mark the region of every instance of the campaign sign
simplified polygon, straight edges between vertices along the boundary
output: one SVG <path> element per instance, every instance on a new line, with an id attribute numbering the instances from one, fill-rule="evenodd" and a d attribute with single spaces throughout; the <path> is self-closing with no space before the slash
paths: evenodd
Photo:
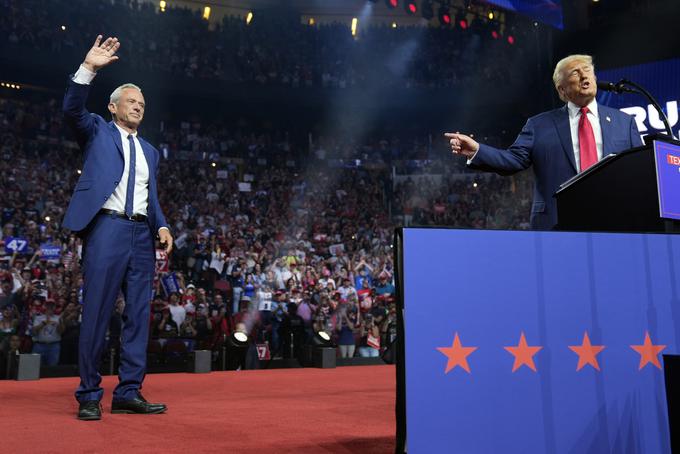
<path id="1" fill-rule="evenodd" d="M 397 389 L 403 389 L 398 401 L 406 406 L 397 419 L 407 442 L 408 453 L 671 453 L 662 355 L 680 352 L 680 304 L 677 284 L 680 280 L 680 235 L 420 229 L 402 229 L 400 251 L 403 264 L 399 277 L 403 304 L 404 374 L 399 376 Z"/>
<path id="2" fill-rule="evenodd" d="M 25 238 L 15 237 L 6 237 L 4 241 L 6 250 L 13 253 L 15 252 L 20 253 L 26 252 L 28 246 L 28 242 Z"/>
<path id="3" fill-rule="evenodd" d="M 664 142 L 654 141 L 654 149 L 656 165 L 657 183 L 659 198 L 660 214 L 662 218 L 666 218 L 680 220 L 680 146 Z"/>
<path id="4" fill-rule="evenodd" d="M 172 293 L 179 292 L 180 290 L 179 282 L 175 273 L 169 273 L 161 277 L 161 284 L 163 289 L 166 296 L 168 296 Z"/>
<path id="5" fill-rule="evenodd" d="M 156 273 L 165 273 L 169 271 L 169 260 L 167 252 L 163 249 L 156 249 Z"/>
<path id="6" fill-rule="evenodd" d="M 47 243 L 40 244 L 40 255 L 41 259 L 50 260 L 59 260 L 61 253 L 61 248 L 60 246 Z"/>

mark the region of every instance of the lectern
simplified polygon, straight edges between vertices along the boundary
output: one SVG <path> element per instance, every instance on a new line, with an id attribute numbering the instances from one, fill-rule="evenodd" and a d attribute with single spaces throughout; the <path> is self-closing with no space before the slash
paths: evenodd
<path id="1" fill-rule="evenodd" d="M 680 142 L 669 139 L 659 140 L 657 135 L 657 140 L 652 140 L 645 146 L 631 149 L 614 155 L 607 156 L 595 165 L 564 183 L 556 193 L 558 216 L 558 230 L 569 231 L 646 232 L 680 232 Z"/>

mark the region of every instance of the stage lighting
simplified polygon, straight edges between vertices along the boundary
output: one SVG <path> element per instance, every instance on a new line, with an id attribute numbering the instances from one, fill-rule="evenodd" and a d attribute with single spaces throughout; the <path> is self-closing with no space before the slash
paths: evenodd
<path id="1" fill-rule="evenodd" d="M 491 31 L 491 37 L 495 40 L 497 40 L 499 37 L 500 36 L 498 31 L 494 29 L 494 30 Z"/>
<path id="2" fill-rule="evenodd" d="M 513 35 L 508 35 L 507 40 L 507 41 L 510 45 L 514 45 L 515 43 L 515 37 L 514 39 Z"/>
<path id="3" fill-rule="evenodd" d="M 62 25 L 61 28 L 62 31 L 65 31 L 66 30 L 66 26 L 64 25 Z"/>
<path id="4" fill-rule="evenodd" d="M 442 5 L 439 9 L 438 13 L 439 21 L 442 26 L 450 26 L 452 21 L 449 8 L 446 6 Z"/>
<path id="5" fill-rule="evenodd" d="M 315 24 L 315 19 L 312 17 L 310 17 L 308 21 L 308 25 L 310 26 L 314 26 Z"/>
<path id="6" fill-rule="evenodd" d="M 251 11 L 249 11 L 246 16 L 246 22 L 247 26 L 248 24 L 249 26 L 253 19 L 253 12 Z"/>
<path id="7" fill-rule="evenodd" d="M 205 6 L 203 10 L 203 16 L 202 14 L 203 19 L 208 20 L 209 20 L 211 11 L 211 7 L 209 6 Z"/>
<path id="8" fill-rule="evenodd" d="M 397 24 L 396 22 L 392 22 L 391 26 L 394 30 L 395 29 L 397 28 Z"/>
<path id="9" fill-rule="evenodd" d="M 351 23 L 351 33 L 353 37 L 356 37 L 357 35 L 358 19 L 355 17 L 353 17 Z"/>
<path id="10" fill-rule="evenodd" d="M 393 9 L 397 7 L 398 5 L 398 0 L 385 0 L 387 7 Z"/>
<path id="11" fill-rule="evenodd" d="M 418 10 L 417 5 L 415 0 L 406 0 L 404 4 L 404 8 L 407 14 L 411 15 L 415 15 L 416 14 Z"/>
<path id="12" fill-rule="evenodd" d="M 468 23 L 466 17 L 465 11 L 461 11 L 457 13 L 456 18 L 456 22 L 461 29 L 466 30 L 468 27 Z"/>
<path id="13" fill-rule="evenodd" d="M 423 18 L 429 21 L 434 17 L 434 11 L 433 2 L 430 0 L 423 0 L 421 4 L 421 14 Z"/>
<path id="14" fill-rule="evenodd" d="M 493 20 L 495 16 L 493 12 L 494 11 L 489 11 L 488 16 L 487 16 L 489 20 Z"/>
<path id="15" fill-rule="evenodd" d="M 237 331 L 233 332 L 231 337 L 232 341 L 235 345 L 236 346 L 243 346 L 247 344 L 248 340 L 248 335 L 245 333 L 240 331 Z"/>
<path id="16" fill-rule="evenodd" d="M 324 348 L 332 346 L 331 335 L 327 332 L 322 330 L 315 333 L 313 340 L 313 345 L 316 347 L 320 347 Z"/>
<path id="17" fill-rule="evenodd" d="M 159 4 L 159 8 L 160 12 L 165 12 L 167 4 L 168 3 L 164 0 L 160 0 Z"/>
<path id="18" fill-rule="evenodd" d="M 214 162 L 212 162 L 211 165 L 213 168 L 216 167 L 217 164 Z"/>

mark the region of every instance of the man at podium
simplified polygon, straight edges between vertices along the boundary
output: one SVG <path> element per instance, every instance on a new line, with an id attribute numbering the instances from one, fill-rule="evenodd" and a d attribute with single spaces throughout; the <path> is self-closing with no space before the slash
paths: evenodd
<path id="1" fill-rule="evenodd" d="M 561 100 L 567 103 L 563 107 L 536 115 L 528 120 L 514 143 L 506 151 L 479 143 L 469 136 L 458 133 L 446 133 L 453 153 L 464 155 L 470 168 L 484 171 L 495 172 L 501 175 L 509 175 L 533 166 L 535 178 L 534 193 L 530 222 L 533 230 L 552 230 L 557 222 L 556 202 L 553 196 L 560 184 L 586 169 L 607 155 L 643 145 L 634 118 L 618 110 L 596 103 L 597 86 L 593 58 L 588 55 L 569 55 L 558 62 L 553 73 L 553 82 Z"/>

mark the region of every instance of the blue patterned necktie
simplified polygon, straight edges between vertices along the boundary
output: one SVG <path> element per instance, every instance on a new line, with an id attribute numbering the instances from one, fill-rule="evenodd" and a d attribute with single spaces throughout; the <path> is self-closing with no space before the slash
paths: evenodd
<path id="1" fill-rule="evenodd" d="M 127 184 L 125 207 L 125 214 L 130 218 L 134 213 L 134 197 L 135 179 L 136 157 L 136 151 L 133 134 L 128 135 L 130 155 L 129 164 L 129 172 Z"/>

